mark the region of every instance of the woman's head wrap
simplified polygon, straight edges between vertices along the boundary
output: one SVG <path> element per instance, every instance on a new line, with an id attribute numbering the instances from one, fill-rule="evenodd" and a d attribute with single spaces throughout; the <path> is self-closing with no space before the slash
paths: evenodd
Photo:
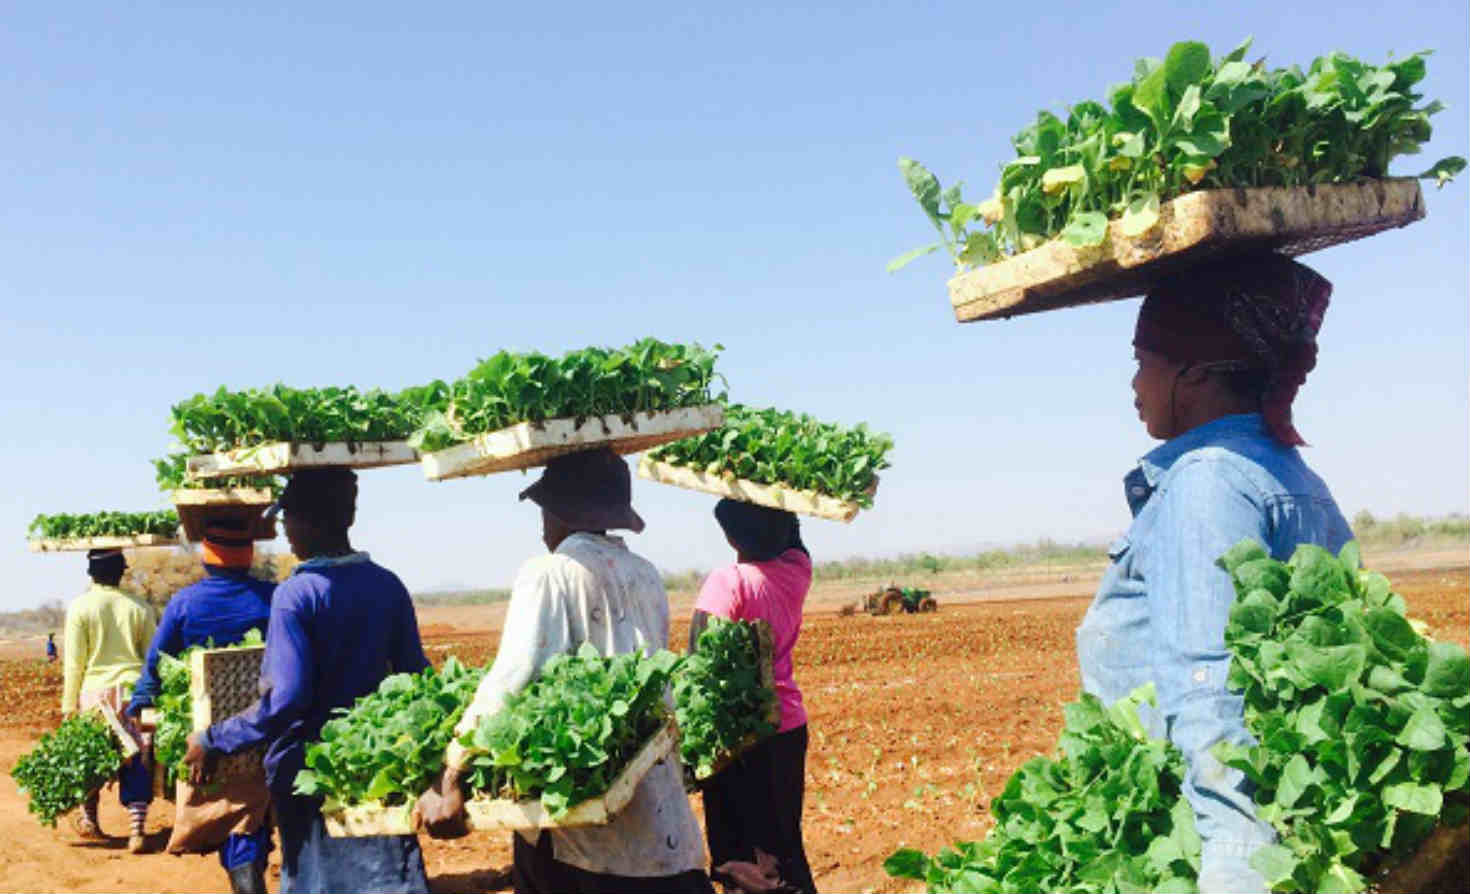
<path id="1" fill-rule="evenodd" d="M 1331 283 L 1307 266 L 1273 252 L 1264 251 L 1217 260 L 1168 277 L 1149 292 L 1139 312 L 1133 345 L 1196 366 L 1206 364 L 1265 371 L 1267 379 L 1261 410 L 1267 428 L 1276 439 L 1289 447 L 1306 444 L 1292 423 L 1292 402 L 1317 360 L 1317 338 L 1332 290 Z"/>
<path id="2" fill-rule="evenodd" d="M 603 531 L 613 529 L 625 529 L 637 532 L 644 531 L 645 523 L 631 505 L 631 477 L 626 461 L 610 449 L 605 447 L 560 455 L 549 461 L 541 477 L 518 495 L 521 500 L 530 499 L 573 530 Z"/>
<path id="3" fill-rule="evenodd" d="M 236 520 L 216 520 L 206 524 L 201 548 L 203 564 L 232 569 L 248 569 L 252 564 L 254 555 L 253 542 L 248 526 Z"/>
<path id="4" fill-rule="evenodd" d="M 357 491 L 357 476 L 350 468 L 322 468 L 298 471 L 291 475 L 276 504 L 290 516 L 302 518 L 320 528 L 328 530 L 347 530 L 354 522 Z"/>
<path id="5" fill-rule="evenodd" d="M 796 524 L 795 515 L 791 512 L 725 498 L 719 501 L 714 508 L 714 514 L 724 533 L 746 559 L 758 562 L 776 558 L 792 545 Z"/>

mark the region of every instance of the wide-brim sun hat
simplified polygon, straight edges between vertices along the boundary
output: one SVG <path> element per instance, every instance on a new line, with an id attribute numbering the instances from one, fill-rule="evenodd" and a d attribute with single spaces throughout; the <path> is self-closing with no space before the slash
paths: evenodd
<path id="1" fill-rule="evenodd" d="M 646 524 L 631 505 L 631 474 L 625 460 L 606 447 L 560 455 L 548 462 L 540 478 L 518 495 L 521 500 L 530 499 L 569 527 L 584 530 L 626 529 L 636 533 L 644 530 Z"/>

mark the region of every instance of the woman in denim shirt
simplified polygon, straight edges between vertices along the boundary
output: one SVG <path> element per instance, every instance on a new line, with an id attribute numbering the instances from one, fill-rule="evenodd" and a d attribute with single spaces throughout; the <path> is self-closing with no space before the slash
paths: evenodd
<path id="1" fill-rule="evenodd" d="M 1256 819 L 1247 780 L 1212 757 L 1210 749 L 1219 742 L 1254 742 L 1243 723 L 1243 700 L 1226 686 L 1230 657 L 1223 634 L 1235 595 L 1229 575 L 1214 562 L 1240 539 L 1255 538 L 1283 561 L 1304 541 L 1336 551 L 1353 535 L 1325 485 L 1304 463 L 1295 447 L 1305 444 L 1291 422 L 1291 402 L 1316 360 L 1316 340 L 1332 285 L 1311 269 L 1276 254 L 1257 253 L 1189 270 L 1156 287 L 1142 303 L 1133 344 L 1139 369 L 1133 380 L 1135 406 L 1150 436 L 1164 441 L 1124 477 L 1125 496 L 1134 518 L 1128 533 L 1109 548 L 1112 563 L 1076 636 L 1084 689 L 1110 703 L 1150 680 L 1157 686 L 1159 710 L 1144 713 L 1153 735 L 1170 739 L 1182 752 L 1189 767 L 1183 790 L 1194 809 L 1203 843 L 1199 891 L 1266 891 L 1265 881 L 1248 863 L 1255 850 L 1275 839 L 1269 825 Z"/>

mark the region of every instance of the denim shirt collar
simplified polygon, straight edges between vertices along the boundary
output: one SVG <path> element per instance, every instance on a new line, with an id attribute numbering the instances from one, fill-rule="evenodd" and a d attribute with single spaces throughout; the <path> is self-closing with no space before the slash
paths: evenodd
<path id="1" fill-rule="evenodd" d="M 1163 477 L 1179 458 L 1190 451 L 1212 444 L 1233 435 L 1265 437 L 1267 433 L 1262 416 L 1258 413 L 1226 415 L 1199 426 L 1162 444 L 1142 457 L 1135 469 L 1129 471 L 1124 479 L 1125 495 L 1132 514 L 1136 517 Z"/>

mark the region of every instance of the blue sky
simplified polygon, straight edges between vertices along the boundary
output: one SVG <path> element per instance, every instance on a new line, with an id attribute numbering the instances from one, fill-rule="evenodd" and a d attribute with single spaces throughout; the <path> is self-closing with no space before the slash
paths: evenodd
<path id="1" fill-rule="evenodd" d="M 85 582 L 79 558 L 26 554 L 22 531 L 35 513 L 162 506 L 148 461 L 168 448 L 168 406 L 196 391 L 270 384 L 400 386 L 457 375 L 500 347 L 554 352 L 651 336 L 726 345 L 721 367 L 734 397 L 890 431 L 898 442 L 873 510 L 847 526 L 813 520 L 804 525 L 817 558 L 964 550 L 1041 538 L 1101 540 L 1127 526 L 1119 478 L 1151 444 L 1130 407 L 1132 301 L 994 323 L 955 325 L 945 293 L 948 263 L 934 256 L 890 277 L 884 262 L 931 236 L 894 167 L 902 154 L 987 193 L 1014 134 L 1040 110 L 1094 97 L 1179 39 L 1202 39 L 1222 53 L 1250 34 L 1270 64 L 1302 63 L 1335 48 L 1372 60 L 1432 48 L 1424 94 L 1447 103 L 1424 156 L 1400 160 L 1397 173 L 1414 173 L 1441 155 L 1467 154 L 1467 5 L 1423 2 L 1399 13 L 1342 1 L 1284 5 L 1249 2 L 1188 10 L 1165 3 L 1066 4 L 999 10 L 973 3 L 696 8 L 657 4 L 297 4 L 280 9 L 28 4 L 8 10 L 0 51 L 11 73 L 1 84 L 0 346 L 13 371 L 0 382 L 0 462 L 11 476 L 0 505 L 4 611 L 74 594 Z M 1464 512 L 1470 502 L 1470 321 L 1467 317 L 1467 181 L 1427 194 L 1427 221 L 1308 258 L 1337 285 L 1321 338 L 1321 360 L 1296 405 L 1310 460 L 1348 512 Z M 515 500 L 522 474 L 430 485 L 414 467 L 363 473 L 355 541 L 417 588 L 507 585 L 520 561 L 541 549 L 536 512 Z M 632 544 L 665 569 L 706 568 L 729 557 L 704 495 L 639 482 L 634 499 L 650 526 Z"/>

